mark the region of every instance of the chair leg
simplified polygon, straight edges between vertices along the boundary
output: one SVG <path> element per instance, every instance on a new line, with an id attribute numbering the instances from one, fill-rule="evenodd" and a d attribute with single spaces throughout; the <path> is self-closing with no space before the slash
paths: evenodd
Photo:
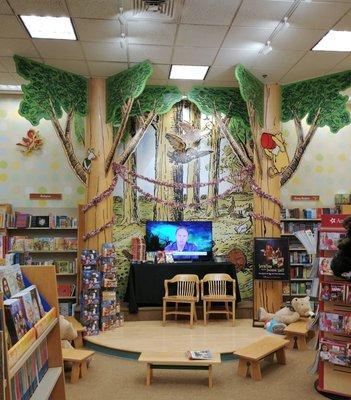
<path id="1" fill-rule="evenodd" d="M 230 317 L 229 312 L 229 307 L 228 302 L 225 302 L 226 317 L 228 321 Z"/>
<path id="2" fill-rule="evenodd" d="M 194 321 L 197 322 L 198 320 L 196 306 L 195 302 L 194 304 Z"/>
<path id="3" fill-rule="evenodd" d="M 175 303 L 175 311 L 178 312 L 178 303 Z M 177 321 L 177 319 L 178 315 L 176 313 L 175 315 L 175 321 Z"/>
<path id="4" fill-rule="evenodd" d="M 235 323 L 235 301 L 233 301 L 232 304 L 232 324 L 234 327 Z"/>
<path id="5" fill-rule="evenodd" d="M 203 312 L 204 324 L 206 327 L 207 323 L 207 317 L 206 304 L 206 300 L 203 300 Z"/>
<path id="6" fill-rule="evenodd" d="M 190 302 L 190 328 L 193 328 L 194 311 L 194 305 L 196 305 L 192 302 L 191 304 Z"/>
<path id="7" fill-rule="evenodd" d="M 166 316 L 167 304 L 166 300 L 163 300 L 163 320 L 162 320 L 163 322 L 162 323 L 164 327 L 166 323 Z"/>

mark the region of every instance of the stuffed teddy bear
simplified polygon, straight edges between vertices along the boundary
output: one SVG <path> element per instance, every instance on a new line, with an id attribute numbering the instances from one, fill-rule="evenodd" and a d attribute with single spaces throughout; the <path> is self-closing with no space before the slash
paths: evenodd
<path id="1" fill-rule="evenodd" d="M 61 344 L 62 348 L 73 348 L 73 347 L 70 342 L 72 340 L 76 339 L 78 335 L 77 330 L 73 327 L 72 323 L 67 320 L 61 315 L 59 317 L 60 332 Z"/>
<path id="2" fill-rule="evenodd" d="M 307 296 L 303 298 L 293 298 L 291 301 L 291 307 L 285 307 L 281 309 L 274 314 L 272 313 L 268 313 L 264 308 L 260 307 L 259 312 L 259 321 L 269 321 L 273 319 L 276 321 L 287 325 L 297 321 L 302 317 L 309 317 L 314 316 L 310 303 L 310 298 L 311 297 Z"/>
<path id="3" fill-rule="evenodd" d="M 339 249 L 337 253 L 334 257 L 331 262 L 331 268 L 335 276 L 348 278 L 351 279 L 350 272 L 351 274 L 351 216 L 348 216 L 343 222 L 343 227 L 347 230 L 346 236 L 338 245 L 338 249 Z"/>

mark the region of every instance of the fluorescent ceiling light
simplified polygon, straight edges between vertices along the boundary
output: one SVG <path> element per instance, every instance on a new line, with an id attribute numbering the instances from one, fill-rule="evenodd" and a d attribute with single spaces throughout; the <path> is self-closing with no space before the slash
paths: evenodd
<path id="1" fill-rule="evenodd" d="M 71 40 L 77 40 L 70 17 L 61 17 L 39 16 L 30 15 L 30 16 L 21 15 L 20 17 L 32 38 L 60 39 Z"/>
<path id="2" fill-rule="evenodd" d="M 262 54 L 265 55 L 269 54 L 273 49 L 272 48 L 271 43 L 272 42 L 268 41 L 267 42 L 263 48 L 262 50 Z"/>
<path id="3" fill-rule="evenodd" d="M 20 92 L 21 90 L 21 85 L 12 85 L 0 84 L 0 91 L 7 91 Z"/>
<path id="4" fill-rule="evenodd" d="M 170 75 L 170 79 L 179 79 L 200 80 L 204 80 L 205 77 L 209 68 L 209 66 L 198 66 L 178 65 L 172 65 Z"/>
<path id="5" fill-rule="evenodd" d="M 347 52 L 351 51 L 351 31 L 340 31 L 330 30 L 316 45 L 312 50 L 317 51 L 338 51 Z"/>

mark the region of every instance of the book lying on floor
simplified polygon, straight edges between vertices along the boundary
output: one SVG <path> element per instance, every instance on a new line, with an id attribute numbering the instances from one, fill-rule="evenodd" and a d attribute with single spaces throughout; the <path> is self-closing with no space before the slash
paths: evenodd
<path id="1" fill-rule="evenodd" d="M 198 351 L 187 351 L 187 357 L 191 360 L 205 360 L 212 359 L 212 354 L 210 350 L 202 350 Z"/>

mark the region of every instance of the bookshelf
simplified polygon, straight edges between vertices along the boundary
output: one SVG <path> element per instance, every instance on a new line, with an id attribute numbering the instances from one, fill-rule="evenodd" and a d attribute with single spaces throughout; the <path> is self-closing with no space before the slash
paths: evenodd
<path id="1" fill-rule="evenodd" d="M 351 351 L 351 325 L 344 321 L 351 318 L 351 302 L 346 296 L 351 290 L 351 282 L 341 278 L 331 275 L 332 271 L 322 273 L 322 267 L 320 264 L 319 273 L 319 294 L 320 328 L 319 332 L 320 356 L 318 363 L 318 379 L 315 385 L 317 390 L 321 393 L 334 395 L 333 398 L 344 399 L 351 399 L 351 368 L 350 359 L 347 363 L 346 353 Z M 336 215 L 334 219 L 334 227 L 326 217 L 322 222 L 319 238 L 319 248 L 318 253 L 320 258 L 332 258 L 335 254 L 337 250 L 325 249 L 327 246 L 321 244 L 321 236 L 325 233 L 346 233 L 342 225 L 342 221 L 346 215 Z M 333 287 L 344 287 L 344 295 L 342 299 L 333 298 Z M 330 289 L 329 295 L 325 293 L 326 287 Z M 340 297 L 339 292 L 335 296 Z"/>
<path id="2" fill-rule="evenodd" d="M 4 232 L 8 239 L 8 253 L 16 253 L 20 264 L 35 264 L 56 265 L 57 278 L 59 291 L 60 313 L 67 316 L 74 315 L 75 307 L 78 302 L 79 284 L 80 275 L 79 270 L 79 260 L 77 256 L 82 245 L 80 238 L 84 229 L 84 215 L 81 211 L 81 205 L 76 208 L 50 208 L 46 209 L 38 208 L 14 209 L 8 207 L 6 211 L 12 213 L 8 219 L 11 222 Z M 76 247 L 75 249 L 56 247 L 56 242 L 60 242 L 69 241 L 70 238 L 76 240 Z M 10 243 L 21 237 L 27 238 L 24 242 L 24 247 L 22 250 L 17 247 L 10 249 Z M 47 218 L 48 226 L 32 226 L 36 223 L 38 215 Z M 40 240 L 49 242 L 54 240 L 54 246 L 45 244 L 43 249 L 37 245 Z M 19 214 L 21 219 L 20 224 L 17 223 Z M 31 244 L 27 247 L 27 241 Z"/>
<path id="3" fill-rule="evenodd" d="M 306 249 L 295 235 L 294 232 L 301 230 L 309 230 L 315 231 L 318 229 L 321 219 L 319 218 L 281 218 L 281 224 L 282 230 L 281 237 L 287 237 L 289 242 L 290 264 L 290 280 L 283 283 L 283 296 L 285 300 L 290 300 L 294 297 L 303 297 L 309 294 L 312 284 L 313 279 L 310 277 L 313 261 L 313 256 L 309 255 Z"/>
<path id="4" fill-rule="evenodd" d="M 61 344 L 59 322 L 57 315 L 58 305 L 56 275 L 55 266 L 21 266 L 22 273 L 30 280 L 32 284 L 36 285 L 39 292 L 51 306 L 52 310 L 48 313 L 38 322 L 36 326 L 47 321 L 45 327 L 41 330 L 33 328 L 11 349 L 4 348 L 4 373 L 6 382 L 10 382 L 5 386 L 5 400 L 14 400 L 11 394 L 11 382 L 35 353 L 46 340 L 47 344 L 48 364 L 48 369 L 36 387 L 34 392 L 30 398 L 38 400 L 66 400 L 64 375 Z M 30 342 L 26 341 L 27 334 L 34 338 Z M 1 294 L 0 307 L 3 315 L 3 303 Z M 50 315 L 50 319 L 46 318 Z"/>

